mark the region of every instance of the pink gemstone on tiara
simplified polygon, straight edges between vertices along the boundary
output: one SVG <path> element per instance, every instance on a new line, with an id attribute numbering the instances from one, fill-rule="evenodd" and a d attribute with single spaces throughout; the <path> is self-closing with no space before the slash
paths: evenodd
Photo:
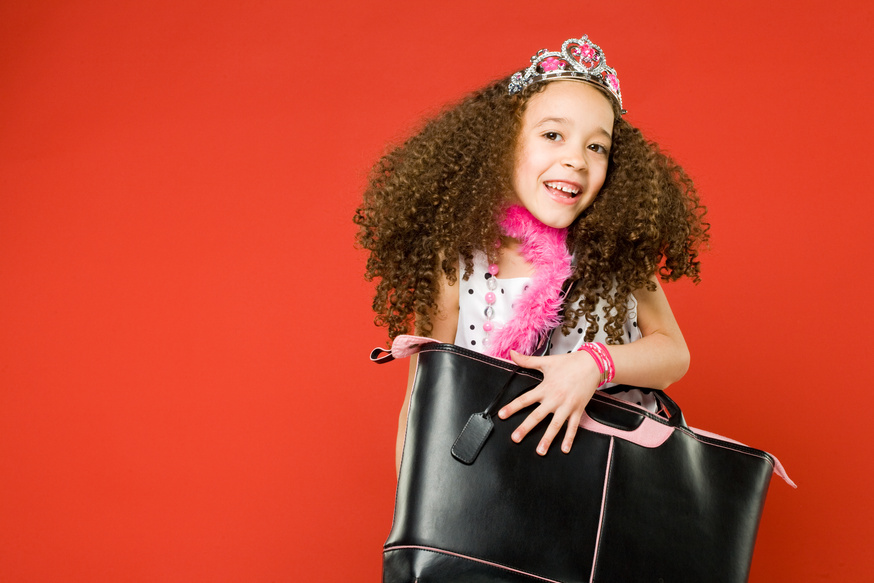
<path id="1" fill-rule="evenodd" d="M 565 63 L 561 60 L 555 57 L 549 57 L 543 61 L 540 65 L 541 69 L 545 72 L 547 72 L 565 68 Z"/>
<path id="2" fill-rule="evenodd" d="M 619 82 L 616 76 L 617 75 L 609 74 L 605 77 L 607 81 L 613 89 L 614 91 L 618 91 L 619 87 Z"/>

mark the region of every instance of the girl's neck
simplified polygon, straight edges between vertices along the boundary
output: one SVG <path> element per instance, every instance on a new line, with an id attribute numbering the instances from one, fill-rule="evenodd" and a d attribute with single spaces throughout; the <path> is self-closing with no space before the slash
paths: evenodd
<path id="1" fill-rule="evenodd" d="M 498 252 L 499 277 L 505 279 L 525 277 L 532 277 L 535 272 L 534 266 L 523 257 L 520 251 L 521 242 L 517 239 L 509 237 L 503 237 L 501 246 Z"/>

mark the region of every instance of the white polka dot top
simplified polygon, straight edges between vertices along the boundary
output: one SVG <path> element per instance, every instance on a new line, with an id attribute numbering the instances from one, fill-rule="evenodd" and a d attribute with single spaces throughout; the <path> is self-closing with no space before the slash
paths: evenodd
<path id="1" fill-rule="evenodd" d="M 486 311 L 487 307 L 486 294 L 492 291 L 496 295 L 491 321 L 496 330 L 512 318 L 514 302 L 530 284 L 530 277 L 502 279 L 496 276 L 497 286 L 492 290 L 486 280 L 493 277 L 489 272 L 487 256 L 481 252 L 475 252 L 473 259 L 473 272 L 467 281 L 459 278 L 459 318 L 455 344 L 482 353 L 486 352 L 488 334 L 482 327 L 487 322 Z M 588 324 L 582 318 L 575 329 L 566 336 L 558 329 L 553 332 L 549 352 L 553 354 L 569 353 L 579 349 L 583 342 Z M 642 337 L 637 323 L 637 300 L 631 295 L 628 305 L 628 316 L 624 325 L 625 343 L 631 343 Z M 655 397 L 637 390 L 615 394 L 619 398 L 644 406 L 652 411 L 656 409 Z M 596 310 L 596 320 L 601 320 L 607 303 L 601 299 Z M 593 341 L 606 343 L 606 334 L 600 325 Z M 462 262 L 459 268 L 462 274 L 464 268 Z"/>

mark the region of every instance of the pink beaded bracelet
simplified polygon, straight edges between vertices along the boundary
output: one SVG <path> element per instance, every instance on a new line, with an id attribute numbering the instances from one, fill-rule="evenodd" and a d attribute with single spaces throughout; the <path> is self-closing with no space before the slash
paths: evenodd
<path id="1" fill-rule="evenodd" d="M 579 351 L 587 352 L 594 360 L 599 371 L 599 381 L 598 388 L 601 388 L 606 382 L 606 371 L 602 360 L 592 347 L 592 343 L 585 343 L 580 346 Z"/>
<path id="2" fill-rule="evenodd" d="M 599 381 L 598 388 L 602 387 L 607 383 L 612 381 L 615 375 L 615 366 L 607 348 L 602 343 L 583 343 L 578 350 L 587 352 L 594 360 L 599 371 Z"/>
<path id="3" fill-rule="evenodd" d="M 595 348 L 603 359 L 608 383 L 612 381 L 615 376 L 615 365 L 607 348 L 603 343 L 593 343 Z"/>

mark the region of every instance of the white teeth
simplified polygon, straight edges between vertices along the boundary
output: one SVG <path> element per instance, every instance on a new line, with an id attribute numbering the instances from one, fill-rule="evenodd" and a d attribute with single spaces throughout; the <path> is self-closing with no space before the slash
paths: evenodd
<path id="1" fill-rule="evenodd" d="M 578 189 L 571 187 L 547 182 L 545 186 L 567 193 L 572 196 L 578 195 Z"/>

